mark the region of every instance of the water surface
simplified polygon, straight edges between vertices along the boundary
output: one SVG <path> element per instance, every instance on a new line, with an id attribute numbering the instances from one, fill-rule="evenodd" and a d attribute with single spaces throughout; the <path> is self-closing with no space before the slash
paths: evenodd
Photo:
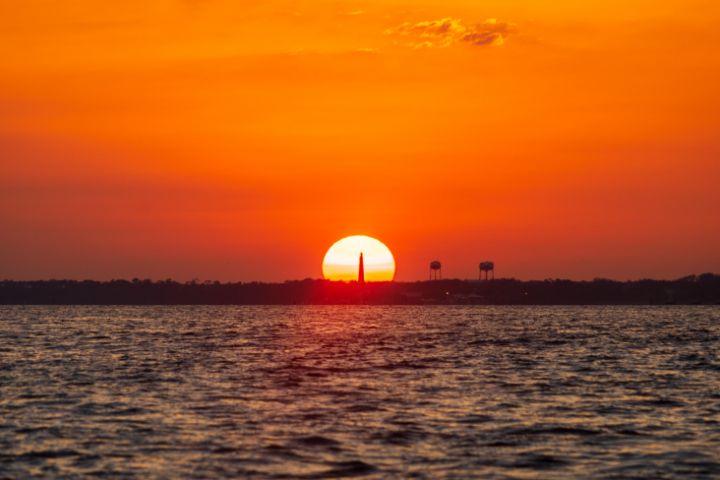
<path id="1" fill-rule="evenodd" d="M 209 478 L 719 478 L 720 469 L 720 308 L 716 307 L 310 307 L 0 307 L 0 477 Z"/>

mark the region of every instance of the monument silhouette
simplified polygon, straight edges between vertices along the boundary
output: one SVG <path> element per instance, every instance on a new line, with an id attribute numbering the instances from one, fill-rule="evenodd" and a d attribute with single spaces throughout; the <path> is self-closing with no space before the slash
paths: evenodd
<path id="1" fill-rule="evenodd" d="M 358 280 L 358 283 L 365 283 L 364 272 L 364 265 L 363 254 L 361 251 L 359 258 Z"/>

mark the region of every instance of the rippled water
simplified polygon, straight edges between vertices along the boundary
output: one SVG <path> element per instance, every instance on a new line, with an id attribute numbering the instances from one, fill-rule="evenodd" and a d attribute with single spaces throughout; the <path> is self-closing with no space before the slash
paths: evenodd
<path id="1" fill-rule="evenodd" d="M 369 478 L 719 478 L 720 469 L 720 309 L 716 307 L 346 307 L 0 307 L 0 478 L 101 476 L 115 478 L 327 478 L 362 476 Z"/>

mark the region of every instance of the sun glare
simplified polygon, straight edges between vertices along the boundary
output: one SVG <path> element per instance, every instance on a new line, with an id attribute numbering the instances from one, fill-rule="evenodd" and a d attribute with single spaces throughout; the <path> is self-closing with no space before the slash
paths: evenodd
<path id="1" fill-rule="evenodd" d="M 322 266 L 324 279 L 350 281 L 358 280 L 359 258 L 361 253 L 363 254 L 364 272 L 364 280 L 369 281 L 392 281 L 395 274 L 395 260 L 389 248 L 378 240 L 364 235 L 357 235 L 343 238 L 332 245 L 325 255 Z"/>

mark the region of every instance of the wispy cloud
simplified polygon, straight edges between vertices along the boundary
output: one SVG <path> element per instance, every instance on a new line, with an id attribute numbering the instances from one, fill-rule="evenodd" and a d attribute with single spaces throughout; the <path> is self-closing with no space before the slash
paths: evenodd
<path id="1" fill-rule="evenodd" d="M 449 17 L 441 19 L 411 23 L 407 22 L 386 31 L 385 33 L 405 39 L 406 44 L 415 48 L 432 47 L 446 47 L 459 43 L 465 43 L 475 46 L 499 46 L 503 44 L 506 38 L 516 30 L 515 25 L 507 22 L 500 22 L 495 19 L 488 19 L 481 23 L 472 25 L 466 25 L 459 19 Z"/>

